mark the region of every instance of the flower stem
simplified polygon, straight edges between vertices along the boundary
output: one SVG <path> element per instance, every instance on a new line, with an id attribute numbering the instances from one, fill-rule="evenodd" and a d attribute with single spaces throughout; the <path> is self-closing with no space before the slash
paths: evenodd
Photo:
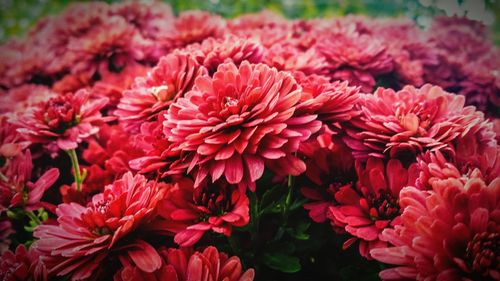
<path id="1" fill-rule="evenodd" d="M 32 221 L 38 225 L 42 224 L 42 223 L 38 217 L 31 211 L 27 211 L 26 214 L 31 220 Z"/>
<path id="2" fill-rule="evenodd" d="M 287 195 L 285 199 L 285 203 L 283 209 L 283 224 L 286 225 L 287 223 L 289 209 L 291 204 L 292 198 L 294 179 L 292 175 L 289 175 L 288 178 L 288 182 L 287 187 L 288 185 L 288 190 Z"/>
<path id="3" fill-rule="evenodd" d="M 79 165 L 77 154 L 75 149 L 71 149 L 66 151 L 70 157 L 74 173 L 75 184 L 76 186 L 76 190 L 79 191 L 81 190 L 81 185 L 83 181 L 83 177 L 82 177 Z"/>

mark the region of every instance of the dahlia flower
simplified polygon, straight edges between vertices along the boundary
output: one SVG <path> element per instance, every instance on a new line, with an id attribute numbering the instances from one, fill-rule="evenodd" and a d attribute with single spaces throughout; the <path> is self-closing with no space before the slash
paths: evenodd
<path id="1" fill-rule="evenodd" d="M 7 92 L 7 94 L 0 97 L 0 113 L 5 113 L 9 115 L 19 113 L 23 113 L 29 108 L 41 102 L 46 101 L 55 95 L 55 93 L 45 86 L 33 84 L 24 84 L 18 87 L 12 88 Z"/>
<path id="2" fill-rule="evenodd" d="M 173 27 L 169 30 L 169 34 L 164 35 L 166 39 L 170 41 L 173 46 L 182 47 L 192 43 L 202 42 L 205 39 L 211 37 L 218 38 L 223 36 L 226 28 L 226 24 L 224 19 L 217 15 L 202 11 L 186 11 L 180 13 L 178 17 L 174 20 Z"/>
<path id="3" fill-rule="evenodd" d="M 190 248 L 172 249 L 161 249 L 160 252 L 163 258 L 163 263 L 161 268 L 152 273 L 147 273 L 142 271 L 136 267 L 130 266 L 126 266 L 115 275 L 114 280 L 117 281 L 147 281 L 145 280 L 158 281 L 166 280 L 173 281 L 185 281 L 189 280 L 196 281 L 208 280 L 219 281 L 253 281 L 255 273 L 253 269 L 249 269 L 244 272 L 239 258 L 235 256 L 229 257 L 224 253 L 219 253 L 215 247 L 209 246 L 201 252 L 196 252 Z"/>
<path id="4" fill-rule="evenodd" d="M 500 278 L 498 247 L 500 240 L 500 179 L 495 179 L 488 185 L 479 177 L 472 177 L 463 183 L 460 179 L 450 178 L 432 182 L 432 191 L 419 190 L 413 187 L 408 187 L 402 190 L 400 196 L 400 204 L 404 210 L 401 216 L 402 224 L 392 229 L 387 229 L 382 233 L 381 238 L 395 246 L 371 250 L 371 254 L 376 260 L 397 266 L 382 271 L 379 276 L 384 280 L 496 280 Z"/>
<path id="5" fill-rule="evenodd" d="M 42 175 L 36 178 L 35 182 L 30 181 L 33 177 L 33 166 L 30 149 L 25 152 L 20 154 L 13 158 L 3 172 L 4 178 L 0 182 L 0 190 L 2 190 L 0 194 L 0 202 L 3 206 L 1 207 L 23 207 L 30 211 L 37 209 L 41 207 L 41 199 L 46 190 L 54 184 L 59 176 L 59 170 L 56 168 L 49 169 Z"/>
<path id="6" fill-rule="evenodd" d="M 379 75 L 391 72 L 393 69 L 393 62 L 391 57 L 387 54 L 386 47 L 381 41 L 372 36 L 352 32 L 348 33 L 334 34 L 318 42 L 315 47 L 326 59 L 329 64 L 330 71 L 333 79 L 345 80 L 349 81 L 351 85 L 361 86 L 361 89 L 366 92 L 370 92 L 375 85 L 375 77 Z"/>
<path id="7" fill-rule="evenodd" d="M 81 90 L 73 94 L 70 93 L 54 97 L 45 102 L 40 103 L 30 109 L 13 122 L 19 126 L 18 132 L 25 136 L 31 143 L 40 143 L 48 146 L 49 150 L 54 154 L 59 150 L 67 150 L 77 148 L 78 144 L 90 136 L 98 132 L 98 124 L 109 119 L 103 118 L 99 110 L 105 106 L 108 100 L 105 98 L 94 100 L 89 100 L 89 93 L 85 90 Z"/>
<path id="8" fill-rule="evenodd" d="M 223 175 L 229 183 L 246 185 L 254 190 L 256 180 L 262 176 L 265 165 L 279 175 L 297 175 L 305 171 L 305 164 L 292 154 L 298 150 L 300 143 L 306 140 L 314 133 L 320 129 L 321 124 L 314 115 L 308 114 L 295 115 L 295 110 L 300 98 L 300 87 L 288 73 L 278 71 L 263 64 L 253 65 L 244 61 L 239 68 L 232 63 L 221 64 L 213 77 L 204 76 L 197 79 L 193 90 L 188 93 L 170 106 L 164 125 L 164 133 L 172 144 L 171 150 L 184 152 L 189 162 L 188 172 L 197 167 L 195 186 L 199 185 L 209 174 L 214 182 Z"/>
<path id="9" fill-rule="evenodd" d="M 205 232 L 210 230 L 230 237 L 233 226 L 241 227 L 247 225 L 250 219 L 249 214 L 249 201 L 243 189 L 239 188 L 235 185 L 231 185 L 226 182 L 219 180 L 214 183 L 206 183 L 195 189 L 192 180 L 185 178 L 181 178 L 177 180 L 174 180 L 175 184 L 167 193 L 159 208 L 159 214 L 169 222 L 168 230 L 175 233 L 174 241 L 182 247 L 192 246 L 202 237 Z"/>
<path id="10" fill-rule="evenodd" d="M 369 158 L 365 167 L 362 163 L 356 162 L 356 167 L 358 178 L 356 185 L 346 185 L 339 188 L 335 193 L 335 200 L 337 204 L 331 205 L 328 210 L 328 216 L 332 221 L 333 227 L 342 227 L 353 237 L 344 242 L 344 248 L 351 246 L 354 242 L 359 241 L 359 252 L 364 257 L 370 259 L 370 250 L 379 247 L 385 247 L 386 243 L 379 238 L 384 229 L 391 228 L 400 223 L 400 208 L 398 199 L 400 190 L 404 187 L 414 184 L 418 175 L 416 163 L 405 169 L 399 160 L 391 159 L 385 164 L 381 159 L 375 158 Z"/>
<path id="11" fill-rule="evenodd" d="M 338 188 L 347 184 L 352 184 L 356 179 L 354 168 L 354 160 L 349 149 L 337 138 L 333 138 L 333 133 L 326 128 L 326 132 L 313 139 L 301 144 L 299 151 L 299 155 L 305 157 L 306 171 L 304 175 L 311 183 L 301 188 L 301 193 L 312 202 L 304 204 L 303 207 L 309 211 L 309 215 L 314 222 L 322 222 L 326 221 L 329 206 L 335 203 L 334 195 Z"/>
<path id="12" fill-rule="evenodd" d="M 171 103 L 176 100 L 190 90 L 196 78 L 206 73 L 206 69 L 198 64 L 192 57 L 186 54 L 170 54 L 162 58 L 156 67 L 151 70 L 146 77 L 137 78 L 130 90 L 124 91 L 117 109 L 114 114 L 119 117 L 122 124 L 128 129 L 137 131 L 143 122 L 156 119 L 159 112 L 168 108 Z"/>
<path id="13" fill-rule="evenodd" d="M 251 63 L 257 63 L 261 62 L 263 54 L 263 47 L 256 40 L 241 38 L 231 35 L 229 35 L 222 38 L 208 38 L 199 44 L 197 43 L 189 45 L 185 48 L 180 50 L 179 52 L 184 52 L 192 55 L 198 62 L 200 64 L 206 67 L 210 73 L 215 72 L 220 64 L 227 62 L 232 62 L 239 66 L 245 60 Z"/>
<path id="14" fill-rule="evenodd" d="M 74 203 L 59 205 L 56 211 L 58 217 L 56 225 L 42 224 L 35 229 L 34 236 L 39 239 L 31 246 L 42 254 L 50 276 L 70 275 L 72 280 L 82 280 L 99 274 L 108 258 L 115 257 L 122 259 L 130 259 L 137 267 L 146 272 L 153 272 L 161 267 L 161 258 L 154 248 L 148 243 L 141 239 L 144 236 L 136 235 L 138 231 L 145 231 L 150 226 L 157 215 L 157 203 L 163 199 L 166 190 L 163 185 L 148 181 L 141 175 L 134 176 L 130 173 L 126 173 L 122 178 L 116 181 L 111 185 L 106 186 L 103 193 L 95 195 L 87 207 Z"/>
<path id="15" fill-rule="evenodd" d="M 374 94 L 361 95 L 358 106 L 362 113 L 357 117 L 350 120 L 350 128 L 346 129 L 347 134 L 344 139 L 347 145 L 354 151 L 353 155 L 358 159 L 365 159 L 369 156 L 385 158 L 387 154 L 391 157 L 404 156 L 406 152 L 415 155 L 426 151 L 445 150 L 453 150 L 451 142 L 467 134 L 473 134 L 486 125 L 483 113 L 476 111 L 474 107 L 464 107 L 465 99 L 461 96 L 448 93 L 444 91 L 439 87 L 427 84 L 420 88 L 408 86 L 397 92 L 390 89 L 379 88 Z"/>
<path id="16" fill-rule="evenodd" d="M 306 74 L 325 74 L 327 65 L 323 56 L 314 49 L 310 49 L 306 51 L 302 51 L 295 47 L 286 43 L 282 44 L 275 44 L 266 51 L 263 62 L 270 66 L 275 67 L 279 70 L 296 71 L 300 71 Z"/>
<path id="17" fill-rule="evenodd" d="M 23 281 L 27 280 L 44 281 L 48 280 L 46 270 L 43 265 L 39 260 L 36 252 L 31 249 L 27 250 L 24 245 L 21 244 L 16 248 L 15 252 L 8 251 L 2 254 L 0 258 L 0 280 L 7 281 Z"/>

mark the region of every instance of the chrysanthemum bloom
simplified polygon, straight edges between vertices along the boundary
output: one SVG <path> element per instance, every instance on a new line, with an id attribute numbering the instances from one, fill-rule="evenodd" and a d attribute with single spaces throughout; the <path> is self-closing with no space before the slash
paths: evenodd
<path id="1" fill-rule="evenodd" d="M 443 180 L 437 180 L 432 183 L 432 191 L 423 191 L 412 187 L 408 187 L 402 190 L 400 196 L 400 203 L 404 211 L 401 217 L 402 224 L 392 229 L 385 230 L 380 238 L 395 246 L 371 250 L 371 254 L 376 260 L 397 266 L 382 271 L 379 275 L 384 280 L 500 280 L 500 256 L 498 252 L 500 240 L 500 179 L 495 179 L 487 186 L 480 177 L 473 176 L 463 183 L 460 179 L 451 178 Z"/>
<path id="2" fill-rule="evenodd" d="M 86 207 L 75 203 L 59 205 L 56 212 L 58 217 L 56 226 L 44 224 L 37 227 L 34 234 L 37 239 L 32 246 L 43 254 L 43 258 L 50 276 L 70 275 L 72 280 L 83 280 L 92 276 L 98 277 L 99 273 L 104 270 L 108 258 L 116 257 L 129 260 L 142 270 L 146 272 L 153 272 L 161 267 L 161 258 L 154 248 L 140 238 L 144 238 L 136 232 L 140 231 L 144 234 L 157 216 L 157 203 L 164 198 L 165 189 L 163 185 L 148 181 L 141 175 L 134 176 L 130 173 L 126 173 L 122 178 L 105 187 L 104 192 L 94 196 L 91 203 Z"/>
<path id="3" fill-rule="evenodd" d="M 161 59 L 157 66 L 150 71 L 147 76 L 143 77 L 137 78 L 131 89 L 123 92 L 123 96 L 114 115 L 119 117 L 122 124 L 129 130 L 138 131 L 140 124 L 152 120 L 156 120 L 159 112 L 168 108 L 170 104 L 191 89 L 195 79 L 199 76 L 206 73 L 206 69 L 198 64 L 192 57 L 186 54 L 177 53 L 168 55 Z"/>
<path id="4" fill-rule="evenodd" d="M 327 64 L 324 57 L 314 49 L 310 49 L 306 51 L 303 51 L 294 46 L 293 46 L 288 43 L 284 43 L 280 44 L 275 44 L 265 52 L 264 62 L 270 66 L 275 67 L 279 70 L 296 71 L 300 71 L 308 75 L 313 74 L 325 74 L 327 68 Z"/>
<path id="5" fill-rule="evenodd" d="M 305 171 L 305 164 L 292 154 L 298 150 L 300 144 L 321 128 L 321 122 L 316 120 L 316 116 L 309 114 L 294 114 L 301 96 L 300 87 L 290 74 L 273 69 L 263 64 L 253 65 L 244 61 L 238 69 L 233 63 L 221 64 L 213 77 L 204 76 L 197 79 L 193 90 L 188 93 L 170 106 L 164 124 L 165 134 L 172 143 L 172 151 L 182 151 L 189 158 L 188 172 L 197 167 L 195 186 L 199 185 L 209 174 L 214 182 L 223 175 L 229 183 L 249 186 L 254 190 L 256 180 L 262 176 L 265 165 L 279 175 L 297 175 Z"/>
<path id="6" fill-rule="evenodd" d="M 338 81 L 331 83 L 326 80 L 324 76 L 316 75 L 311 75 L 307 76 L 300 72 L 294 72 L 294 76 L 297 81 L 302 86 L 302 91 L 300 101 L 300 105 L 296 107 L 298 112 L 305 112 L 318 115 L 317 119 L 329 126 L 333 130 L 337 132 L 343 122 L 349 121 L 353 117 L 358 115 L 359 113 L 355 106 L 359 96 L 359 87 L 350 87 L 346 81 L 342 82 Z"/>
<path id="7" fill-rule="evenodd" d="M 342 186 L 348 184 L 352 184 L 356 181 L 356 177 L 354 169 L 354 160 L 349 149 L 337 138 L 333 138 L 333 133 L 326 129 L 327 131 L 314 139 L 301 144 L 299 151 L 299 155 L 305 157 L 306 168 L 305 176 L 312 183 L 301 188 L 302 194 L 312 202 L 304 204 L 304 208 L 309 211 L 309 215 L 314 222 L 322 222 L 326 221 L 327 217 L 328 208 L 335 203 L 334 193 Z M 343 228 L 339 229 L 335 229 L 343 232 Z"/>
<path id="8" fill-rule="evenodd" d="M 30 151 L 28 149 L 27 151 L 18 155 L 11 160 L 3 173 L 5 179 L 0 180 L 0 203 L 4 204 L 8 202 L 8 205 L 4 205 L 3 207 L 23 207 L 27 210 L 31 211 L 41 207 L 41 199 L 46 190 L 52 186 L 59 176 L 59 170 L 56 168 L 49 169 L 44 174 L 34 178 L 34 182 L 30 181 L 32 180 L 33 165 Z M 1 198 L 5 196 L 7 198 Z"/>
<path id="9" fill-rule="evenodd" d="M 178 17 L 174 21 L 173 26 L 165 36 L 172 44 L 173 46 L 182 47 L 192 43 L 197 43 L 201 42 L 205 39 L 211 37 L 218 38 L 223 36 L 226 26 L 225 20 L 219 16 L 203 11 L 186 11 L 180 13 Z"/>
<path id="10" fill-rule="evenodd" d="M 474 134 L 486 124 L 483 113 L 476 111 L 474 107 L 464 107 L 465 99 L 461 96 L 448 93 L 444 91 L 439 87 L 427 84 L 420 88 L 408 86 L 397 92 L 390 89 L 379 88 L 374 94 L 361 95 L 358 101 L 358 106 L 362 114 L 350 121 L 350 128 L 346 129 L 347 134 L 343 141 L 354 151 L 353 155 L 358 159 L 365 159 L 369 156 L 373 156 L 383 158 L 387 156 L 394 157 L 414 155 L 427 151 L 444 150 L 453 150 L 451 142 L 467 134 Z"/>
<path id="11" fill-rule="evenodd" d="M 231 185 L 221 179 L 213 183 L 206 183 L 197 188 L 194 187 L 193 181 L 187 178 L 181 178 L 177 180 L 174 179 L 175 185 L 170 189 L 159 207 L 160 215 L 166 219 L 168 224 L 168 230 L 175 233 L 174 241 L 183 247 L 192 246 L 203 236 L 205 232 L 210 230 L 230 237 L 233 226 L 241 227 L 247 225 L 250 219 L 249 214 L 249 200 L 246 195 L 244 189 L 239 188 L 235 185 Z"/>
<path id="12" fill-rule="evenodd" d="M 0 116 L 0 169 L 5 166 L 8 159 L 20 154 L 23 150 L 29 146 L 29 142 L 25 141 L 17 131 L 17 127 L 9 122 L 5 116 Z"/>
<path id="13" fill-rule="evenodd" d="M 11 222 L 5 217 L 3 216 L 4 210 L 1 206 L 0 208 L 0 219 L 0 254 L 2 254 L 8 250 L 11 243 L 10 236 L 12 234 L 16 232 L 13 230 Z"/>
<path id="14" fill-rule="evenodd" d="M 209 246 L 201 252 L 196 252 L 190 248 L 172 249 L 161 249 L 160 252 L 163 258 L 163 263 L 162 267 L 153 273 L 147 273 L 142 271 L 136 267 L 130 266 L 125 267 L 114 276 L 114 281 L 161 281 L 165 280 L 174 281 L 201 281 L 205 280 L 222 281 L 253 281 L 255 274 L 253 269 L 249 269 L 244 272 L 239 258 L 235 256 L 229 257 L 224 253 L 219 253 L 215 247 Z"/>
<path id="15" fill-rule="evenodd" d="M 286 19 L 281 15 L 272 11 L 268 10 L 263 10 L 256 13 L 246 13 L 232 19 L 228 20 L 228 28 L 231 32 L 236 33 L 240 30 L 244 30 L 261 29 L 267 27 L 273 28 L 274 27 L 284 26 L 288 25 L 287 19 Z"/>
<path id="16" fill-rule="evenodd" d="M 179 51 L 191 54 L 199 63 L 207 68 L 210 73 L 215 72 L 220 64 L 228 62 L 232 62 L 237 65 L 239 65 L 245 60 L 251 63 L 257 63 L 261 62 L 263 54 L 263 46 L 255 40 L 242 38 L 237 37 L 233 35 L 229 35 L 222 38 L 207 38 L 202 43 L 189 45 L 185 48 Z"/>
<path id="17" fill-rule="evenodd" d="M 400 190 L 404 187 L 414 184 L 418 175 L 416 163 L 405 169 L 399 160 L 391 159 L 385 164 L 381 159 L 375 158 L 369 158 L 364 168 L 361 163 L 356 162 L 356 167 L 358 178 L 358 182 L 354 185 L 347 185 L 342 187 L 334 194 L 337 204 L 329 207 L 328 212 L 328 217 L 332 220 L 332 224 L 337 227 L 343 227 L 352 237 L 345 242 L 343 247 L 347 248 L 357 241 L 359 241 L 359 250 L 361 255 L 366 258 L 370 258 L 370 250 L 375 248 L 387 246 L 386 242 L 380 240 L 380 236 L 383 230 L 387 228 L 391 228 L 400 223 L 400 208 L 398 199 Z"/>
<path id="18" fill-rule="evenodd" d="M 0 280 L 5 281 L 23 281 L 27 280 L 44 281 L 48 280 L 46 270 L 43 264 L 38 261 L 37 253 L 31 249 L 28 251 L 22 243 L 16 248 L 15 252 L 8 251 L 2 254 L 0 258 Z"/>
<path id="19" fill-rule="evenodd" d="M 182 158 L 179 151 L 173 151 L 169 149 L 172 143 L 168 141 L 163 131 L 163 123 L 165 120 L 165 115 L 166 111 L 158 113 L 158 121 L 147 122 L 141 125 L 139 133 L 131 138 L 138 149 L 142 151 L 142 155 L 129 161 L 129 165 L 132 169 L 137 171 L 142 174 L 152 174 L 153 178 L 159 176 L 163 178 L 169 175 L 183 173 L 188 165 L 182 164 L 181 163 Z"/>
<path id="20" fill-rule="evenodd" d="M 385 45 L 375 37 L 364 34 L 359 34 L 355 32 L 334 34 L 318 42 L 315 47 L 326 59 L 330 66 L 332 79 L 345 80 L 349 81 L 351 85 L 361 86 L 361 89 L 366 92 L 370 92 L 375 85 L 375 77 L 379 75 L 391 72 L 393 69 L 393 62 L 391 57 L 387 54 Z"/>
<path id="21" fill-rule="evenodd" d="M 46 101 L 55 95 L 55 93 L 45 86 L 33 84 L 23 84 L 23 85 L 9 90 L 6 95 L 2 95 L 0 98 L 0 113 L 14 114 L 18 113 L 22 113 L 26 111 L 30 107 L 34 106 L 40 102 Z"/>
<path id="22" fill-rule="evenodd" d="M 89 100 L 89 93 L 85 90 L 81 90 L 73 94 L 69 93 L 54 97 L 45 102 L 40 103 L 30 109 L 14 121 L 19 127 L 18 132 L 25 136 L 31 143 L 40 143 L 46 145 L 52 153 L 57 153 L 58 150 L 67 150 L 77 148 L 78 144 L 90 136 L 98 132 L 97 125 L 108 119 L 102 117 L 99 110 L 105 106 L 107 102 L 106 98 L 94 100 Z"/>

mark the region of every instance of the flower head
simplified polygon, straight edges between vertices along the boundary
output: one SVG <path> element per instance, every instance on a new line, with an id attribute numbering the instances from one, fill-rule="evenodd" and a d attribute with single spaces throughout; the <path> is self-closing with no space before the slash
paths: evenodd
<path id="1" fill-rule="evenodd" d="M 226 26 L 225 21 L 219 16 L 203 11 L 186 11 L 180 13 L 178 17 L 174 21 L 173 26 L 165 36 L 170 42 L 171 40 L 173 46 L 182 47 L 192 43 L 197 43 L 201 42 L 205 39 L 211 37 L 218 38 L 223 36 Z"/>
<path id="2" fill-rule="evenodd" d="M 24 245 L 20 244 L 16 249 L 15 252 L 8 251 L 2 254 L 0 258 L 0 280 L 11 281 L 22 281 L 27 280 L 44 281 L 48 280 L 46 270 L 43 264 L 39 260 L 37 253 L 31 249 L 27 250 Z"/>
<path id="3" fill-rule="evenodd" d="M 487 185 L 480 177 L 472 177 L 464 182 L 454 178 L 433 181 L 431 191 L 423 191 L 412 187 L 408 187 L 402 190 L 400 196 L 401 207 L 405 210 L 401 216 L 401 225 L 384 231 L 380 238 L 395 246 L 371 250 L 371 254 L 376 260 L 397 266 L 382 271 L 379 276 L 384 280 L 400 280 L 404 279 L 421 280 L 498 280 L 500 273 L 499 269 L 500 261 L 498 252 L 500 241 L 500 215 L 499 211 L 500 197 L 500 180 L 497 178 Z"/>
<path id="4" fill-rule="evenodd" d="M 360 96 L 358 106 L 362 113 L 350 122 L 351 127 L 346 130 L 347 135 L 344 139 L 349 147 L 354 151 L 354 156 L 359 159 L 366 159 L 369 155 L 382 158 L 388 155 L 394 157 L 414 155 L 431 150 L 453 150 L 452 142 L 458 138 L 469 133 L 473 134 L 486 125 L 484 115 L 473 107 L 464 107 L 464 97 L 448 93 L 438 87 L 427 84 L 420 88 L 408 86 L 397 92 L 390 89 L 379 88 L 373 95 L 369 94 Z"/>
<path id="5" fill-rule="evenodd" d="M 231 185 L 226 182 L 219 180 L 214 183 L 207 183 L 195 189 L 193 183 L 190 179 L 182 178 L 175 182 L 177 183 L 168 192 L 160 207 L 160 215 L 170 222 L 168 229 L 170 231 L 176 233 L 174 241 L 184 247 L 193 245 L 202 237 L 205 232 L 210 230 L 230 237 L 233 226 L 245 226 L 249 221 L 249 200 L 244 191 L 235 185 Z"/>
<path id="6" fill-rule="evenodd" d="M 40 143 L 46 145 L 51 152 L 55 153 L 59 150 L 67 150 L 77 148 L 78 144 L 90 136 L 98 132 L 97 125 L 108 119 L 101 117 L 100 109 L 106 105 L 108 99 L 89 100 L 89 91 L 81 90 L 73 94 L 70 93 L 54 97 L 31 108 L 17 119 L 13 121 L 20 127 L 18 131 L 33 143 Z"/>
<path id="7" fill-rule="evenodd" d="M 322 126 L 315 115 L 307 114 L 294 115 L 300 96 L 300 87 L 288 73 L 276 71 L 263 64 L 253 65 L 244 61 L 239 68 L 232 63 L 221 64 L 213 77 L 204 76 L 197 79 L 193 90 L 188 93 L 170 106 L 164 125 L 164 132 L 170 142 L 172 151 L 182 151 L 189 162 L 188 172 L 197 167 L 195 186 L 199 185 L 209 174 L 214 182 L 223 175 L 230 184 L 242 184 L 254 188 L 256 180 L 262 176 L 265 165 L 280 175 L 299 174 L 305 170 L 303 162 L 292 154 L 299 149 L 299 143 L 306 140 Z"/>
<path id="8" fill-rule="evenodd" d="M 130 173 L 126 173 L 122 178 L 105 187 L 104 192 L 94 196 L 91 203 L 87 207 L 74 203 L 59 205 L 56 212 L 58 217 L 56 225 L 42 224 L 35 229 L 34 236 L 39 239 L 34 242 L 33 247 L 42 253 L 45 262 L 50 276 L 59 275 L 71 275 L 72 280 L 82 280 L 97 275 L 107 258 L 120 256 L 131 261 L 144 271 L 153 272 L 161 266 L 161 258 L 153 247 L 142 239 L 144 236 L 134 236 L 139 231 L 147 232 L 147 227 L 153 222 L 157 215 L 157 204 L 163 197 L 166 189 L 160 184 L 149 182 L 141 175 L 134 176 Z"/>

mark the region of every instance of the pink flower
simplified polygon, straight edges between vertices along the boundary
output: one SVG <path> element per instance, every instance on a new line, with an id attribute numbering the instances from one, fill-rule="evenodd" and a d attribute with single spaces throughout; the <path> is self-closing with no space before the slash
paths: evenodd
<path id="1" fill-rule="evenodd" d="M 316 44 L 316 48 L 326 59 L 330 66 L 333 79 L 347 80 L 352 85 L 361 86 L 362 91 L 370 92 L 375 85 L 375 77 L 379 75 L 391 72 L 393 69 L 393 62 L 391 57 L 387 54 L 385 45 L 375 37 L 355 32 L 343 32 L 345 33 L 334 34 L 325 38 Z"/>
<path id="2" fill-rule="evenodd" d="M 223 36 L 226 28 L 226 23 L 220 16 L 212 14 L 208 12 L 194 10 L 196 11 L 185 11 L 180 13 L 173 23 L 173 28 L 170 28 L 169 33 L 164 36 L 173 43 L 171 44 L 177 47 L 182 47 L 192 43 L 197 43 L 201 42 L 205 39 L 211 37 L 218 38 Z"/>
<path id="3" fill-rule="evenodd" d="M 114 114 L 118 116 L 122 124 L 129 130 L 137 131 L 143 122 L 157 119 L 157 116 L 160 111 L 168 109 L 171 103 L 179 98 L 192 88 L 195 79 L 199 76 L 206 73 L 206 69 L 198 64 L 192 57 L 186 54 L 170 54 L 161 59 L 157 66 L 150 71 L 147 76 L 143 77 L 137 78 L 131 89 L 124 92 L 117 109 Z"/>
<path id="4" fill-rule="evenodd" d="M 126 266 L 114 276 L 114 281 L 160 281 L 164 280 L 173 281 L 200 281 L 204 280 L 223 281 L 253 281 L 255 273 L 253 269 L 249 269 L 244 272 L 239 258 L 235 256 L 229 257 L 224 253 L 219 253 L 215 247 L 209 246 L 201 252 L 196 252 L 190 248 L 172 249 L 161 249 L 160 252 L 163 258 L 163 264 L 161 268 L 152 273 L 143 272 L 139 268 L 131 266 Z"/>
<path id="5" fill-rule="evenodd" d="M 178 52 L 190 54 L 202 65 L 206 67 L 209 71 L 211 73 L 215 72 L 220 64 L 227 62 L 232 62 L 237 65 L 240 65 L 245 60 L 251 63 L 257 63 L 261 62 L 263 54 L 263 47 L 256 40 L 240 38 L 232 35 L 229 35 L 222 38 L 208 38 L 199 44 L 192 44 L 181 50 Z"/>
<path id="6" fill-rule="evenodd" d="M 8 159 L 20 154 L 23 150 L 29 146 L 29 142 L 25 141 L 22 137 L 17 131 L 17 126 L 16 126 L 9 122 L 5 116 L 0 116 L 0 158 L 3 163 L 0 166 L 5 166 Z"/>
<path id="7" fill-rule="evenodd" d="M 58 217 L 56 226 L 44 224 L 37 227 L 34 234 L 37 239 L 32 246 L 42 254 L 50 276 L 70 275 L 72 280 L 83 280 L 92 276 L 97 278 L 106 264 L 107 258 L 118 257 L 122 260 L 129 260 L 142 270 L 146 272 L 153 272 L 161 267 L 161 257 L 151 245 L 143 240 L 157 215 L 157 203 L 163 199 L 166 190 L 163 185 L 147 181 L 143 176 L 126 173 L 122 178 L 105 187 L 104 192 L 93 197 L 91 203 L 86 207 L 73 203 L 59 205 L 56 212 Z M 140 230 L 143 235 L 137 235 Z"/>
<path id="8" fill-rule="evenodd" d="M 33 249 L 28 250 L 21 244 L 16 248 L 15 252 L 8 251 L 2 254 L 0 258 L 0 280 L 7 281 L 23 281 L 27 280 L 44 281 L 48 280 L 46 270 L 43 264 L 39 261 L 38 254 Z"/>
<path id="9" fill-rule="evenodd" d="M 384 270 L 378 275 L 384 280 L 498 280 L 500 277 L 498 247 L 500 240 L 500 180 L 497 178 L 488 185 L 479 177 L 472 177 L 464 182 L 454 178 L 433 181 L 431 191 L 423 191 L 412 187 L 408 187 L 402 190 L 400 196 L 401 206 L 404 210 L 401 219 L 402 224 L 392 229 L 386 229 L 380 238 L 395 246 L 371 250 L 371 255 L 378 261 L 394 265 L 395 267 Z"/>
<path id="10" fill-rule="evenodd" d="M 31 108 L 17 119 L 12 121 L 20 126 L 18 131 L 33 143 L 40 143 L 48 146 L 52 153 L 55 153 L 59 150 L 67 150 L 77 148 L 78 144 L 90 136 L 98 132 L 97 125 L 108 119 L 102 117 L 99 110 L 106 105 L 108 99 L 89 100 L 89 93 L 83 89 L 73 94 L 69 93 L 65 95 L 56 96 Z"/>
<path id="11" fill-rule="evenodd" d="M 473 134 L 486 125 L 483 114 L 472 107 L 464 107 L 465 101 L 463 97 L 445 92 L 439 87 L 427 84 L 420 88 L 408 86 L 397 92 L 390 89 L 379 88 L 374 94 L 361 95 L 358 106 L 362 113 L 357 118 L 351 119 L 350 126 L 346 131 L 347 135 L 344 140 L 353 151 L 353 155 L 359 159 L 365 159 L 369 156 L 382 157 L 396 157 L 420 154 L 425 151 L 448 150 L 454 150 L 451 144 L 454 140 L 469 133 Z"/>
<path id="12" fill-rule="evenodd" d="M 405 169 L 400 161 L 393 159 L 389 160 L 386 165 L 382 160 L 375 158 L 369 158 L 365 167 L 360 162 L 356 162 L 356 168 L 358 176 L 358 182 L 354 185 L 346 185 L 339 188 L 335 193 L 335 199 L 337 203 L 329 207 L 328 212 L 328 217 L 332 220 L 332 224 L 336 227 L 343 227 L 352 237 L 344 243 L 344 248 L 351 246 L 354 242 L 359 241 L 359 250 L 361 255 L 366 258 L 370 258 L 370 250 L 379 247 L 385 247 L 386 243 L 379 238 L 384 229 L 391 228 L 399 224 L 400 218 L 399 193 L 402 188 L 414 184 L 417 177 L 417 170 L 416 163 Z"/>
<path id="13" fill-rule="evenodd" d="M 306 51 L 302 51 L 296 47 L 286 43 L 275 44 L 265 52 L 264 62 L 270 66 L 275 67 L 279 70 L 296 71 L 300 71 L 306 74 L 325 74 L 327 65 L 324 57 L 314 49 L 310 49 Z"/>
<path id="14" fill-rule="evenodd" d="M 295 110 L 300 98 L 300 88 L 290 74 L 270 68 L 263 64 L 253 65 L 244 61 L 238 69 L 233 63 L 221 64 L 213 77 L 204 76 L 197 79 L 193 90 L 188 93 L 170 106 L 164 125 L 164 132 L 172 146 L 172 151 L 182 151 L 188 158 L 189 163 L 188 172 L 197 167 L 195 186 L 199 185 L 209 174 L 214 182 L 223 175 L 229 183 L 249 186 L 254 190 L 256 180 L 262 176 L 265 165 L 280 175 L 298 175 L 306 169 L 304 163 L 292 154 L 298 150 L 299 143 L 306 140 L 319 129 L 321 124 L 314 115 L 306 114 L 295 115 Z"/>
<path id="15" fill-rule="evenodd" d="M 49 169 L 42 175 L 38 177 L 32 175 L 33 169 L 33 165 L 30 151 L 28 150 L 24 153 L 20 154 L 13 158 L 3 172 L 5 179 L 0 180 L 0 189 L 2 189 L 0 196 L 0 203 L 5 207 L 23 207 L 29 211 L 37 209 L 41 207 L 41 200 L 46 190 L 54 184 L 59 176 L 59 170 L 56 168 Z M 32 177 L 35 177 L 36 181 L 32 182 Z"/>
<path id="16" fill-rule="evenodd" d="M 220 179 L 214 183 L 206 183 L 196 189 L 189 178 L 181 178 L 177 180 L 174 179 L 175 185 L 168 192 L 159 209 L 160 215 L 166 219 L 168 224 L 167 230 L 176 233 L 174 240 L 179 245 L 184 247 L 193 245 L 203 236 L 205 232 L 210 230 L 230 237 L 233 226 L 241 227 L 247 225 L 250 219 L 249 214 L 249 201 L 243 189 L 239 188 L 235 185 L 231 185 Z"/>
<path id="17" fill-rule="evenodd" d="M 13 114 L 25 112 L 27 109 L 41 102 L 47 101 L 51 97 L 55 96 L 55 93 L 45 86 L 32 84 L 25 84 L 15 88 L 10 89 L 7 94 L 0 97 L 0 112 L 3 113 Z"/>
<path id="18" fill-rule="evenodd" d="M 0 217 L 0 254 L 2 254 L 8 250 L 11 243 L 10 237 L 15 231 L 13 230 L 11 222 L 4 216 L 3 217 L 4 210 L 0 210 L 0 215 L 2 215 L 2 217 Z"/>

